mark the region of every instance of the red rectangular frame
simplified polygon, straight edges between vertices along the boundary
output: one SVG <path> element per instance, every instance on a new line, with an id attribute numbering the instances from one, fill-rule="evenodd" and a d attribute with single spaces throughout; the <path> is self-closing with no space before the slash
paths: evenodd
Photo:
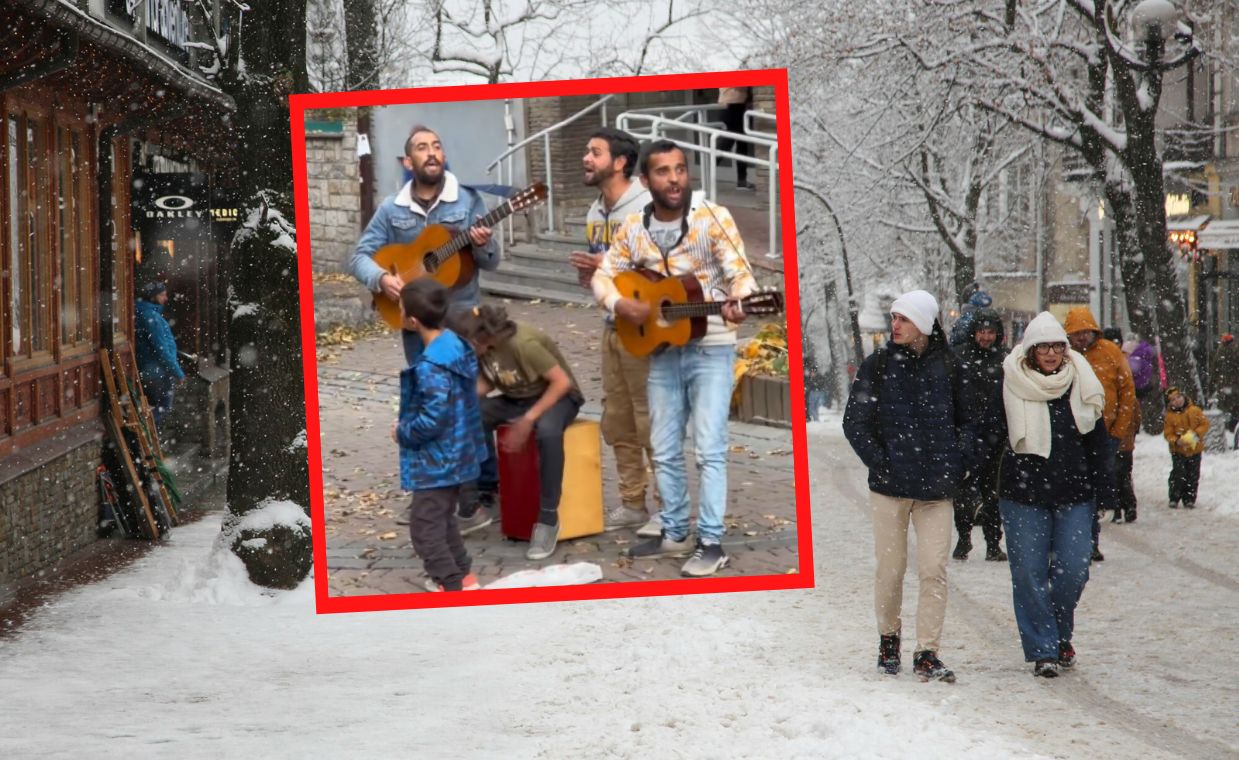
<path id="1" fill-rule="evenodd" d="M 295 215 L 298 234 L 298 270 L 306 404 L 316 609 L 318 614 L 674 595 L 812 588 L 814 583 L 807 446 L 793 192 L 790 118 L 787 69 L 773 69 L 649 76 L 294 95 L 290 99 Z M 325 538 L 325 522 L 313 302 L 305 137 L 305 111 L 310 109 L 639 92 L 712 88 L 722 86 L 769 86 L 775 89 L 785 295 L 791 389 L 794 410 L 792 432 L 797 524 L 798 570 L 787 574 L 655 581 L 632 581 L 571 586 L 487 590 L 456 593 L 419 593 L 349 596 L 329 596 Z"/>

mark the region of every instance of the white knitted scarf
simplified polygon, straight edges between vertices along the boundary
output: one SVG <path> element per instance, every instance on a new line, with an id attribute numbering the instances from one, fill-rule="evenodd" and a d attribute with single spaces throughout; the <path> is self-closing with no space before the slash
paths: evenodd
<path id="1" fill-rule="evenodd" d="M 1009 440 L 1013 451 L 1018 454 L 1032 454 L 1046 458 L 1050 456 L 1052 438 L 1048 402 L 1061 397 L 1070 388 L 1069 402 L 1077 429 L 1082 435 L 1091 432 L 1104 411 L 1105 395 L 1103 388 L 1085 357 L 1068 347 L 1061 369 L 1054 374 L 1046 375 L 1029 366 L 1025 358 L 1025 345 L 1016 345 L 1004 361 L 1003 401 L 1007 419 Z"/>

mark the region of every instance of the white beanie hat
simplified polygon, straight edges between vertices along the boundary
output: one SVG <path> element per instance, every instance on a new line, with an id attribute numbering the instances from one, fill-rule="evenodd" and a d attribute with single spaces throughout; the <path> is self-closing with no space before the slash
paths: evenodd
<path id="1" fill-rule="evenodd" d="M 928 335 L 932 333 L 934 323 L 938 315 L 939 309 L 938 303 L 932 294 L 923 290 L 915 290 L 904 294 L 895 300 L 889 309 L 892 314 L 900 314 L 912 322 L 922 334 Z"/>
<path id="2" fill-rule="evenodd" d="M 1030 322 L 1025 329 L 1021 344 L 1025 350 L 1032 346 L 1043 343 L 1069 343 L 1068 337 L 1061 323 L 1049 311 L 1043 311 Z"/>

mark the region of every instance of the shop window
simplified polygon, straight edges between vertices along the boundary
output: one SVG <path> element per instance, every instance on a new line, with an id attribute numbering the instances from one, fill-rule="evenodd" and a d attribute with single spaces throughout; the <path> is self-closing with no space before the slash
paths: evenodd
<path id="1" fill-rule="evenodd" d="M 10 189 L 10 254 L 12 355 L 18 359 L 32 358 L 49 352 L 52 345 L 50 305 L 52 264 L 49 236 L 50 214 L 48 192 L 50 185 L 49 155 L 45 121 L 31 114 L 10 114 L 8 124 L 9 149 L 8 178 Z"/>
<path id="2" fill-rule="evenodd" d="M 88 157 L 84 152 L 86 141 L 80 130 L 63 127 L 56 129 L 57 149 L 60 275 L 61 308 L 60 313 L 61 340 L 65 348 L 94 342 L 94 258 L 91 254 L 91 216 Z"/>

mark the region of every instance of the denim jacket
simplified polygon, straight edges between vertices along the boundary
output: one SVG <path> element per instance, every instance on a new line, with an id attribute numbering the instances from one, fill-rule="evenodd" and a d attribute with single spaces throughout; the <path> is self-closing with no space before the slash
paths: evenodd
<path id="1" fill-rule="evenodd" d="M 384 270 L 373 262 L 373 257 L 378 249 L 388 244 L 413 242 L 428 224 L 442 224 L 459 231 L 465 230 L 488 212 L 478 191 L 461 186 L 454 174 L 444 171 L 444 189 L 428 213 L 412 200 L 412 182 L 406 183 L 399 193 L 384 200 L 375 213 L 359 240 L 349 261 L 349 272 L 372 292 L 378 292 Z M 495 235 L 482 249 L 472 248 L 478 269 L 495 270 L 500 262 Z M 451 303 L 467 306 L 476 306 L 481 302 L 476 274 L 473 280 L 449 295 Z"/>

